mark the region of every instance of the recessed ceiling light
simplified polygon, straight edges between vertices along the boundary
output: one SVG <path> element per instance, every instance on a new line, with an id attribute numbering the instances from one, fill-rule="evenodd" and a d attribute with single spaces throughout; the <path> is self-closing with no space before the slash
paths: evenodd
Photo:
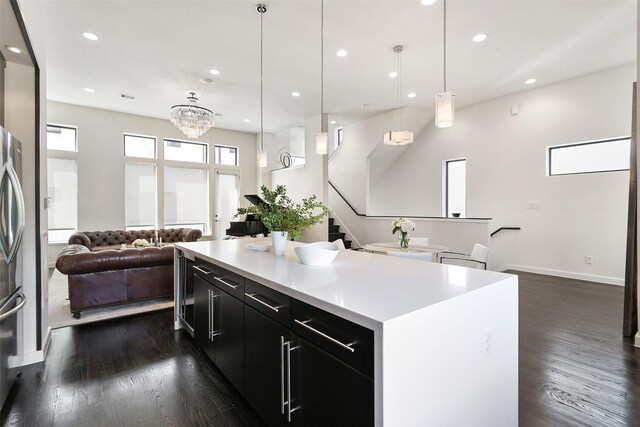
<path id="1" fill-rule="evenodd" d="M 341 49 L 337 51 L 336 54 L 339 57 L 346 57 L 348 54 L 347 50 Z"/>
<path id="2" fill-rule="evenodd" d="M 394 71 L 393 71 L 388 74 L 389 79 L 390 78 L 394 78 L 398 76 L 399 75 L 398 72 Z"/>
<path id="3" fill-rule="evenodd" d="M 338 123 L 334 120 L 330 121 L 329 123 L 333 125 L 337 124 Z"/>
<path id="4" fill-rule="evenodd" d="M 203 83 L 208 84 L 213 84 L 214 82 L 214 80 L 208 77 L 203 77 L 199 80 Z"/>
<path id="5" fill-rule="evenodd" d="M 290 94 L 294 97 L 299 97 L 301 94 L 299 92 L 295 91 Z"/>
<path id="6" fill-rule="evenodd" d="M 215 69 L 210 69 L 209 72 L 213 75 L 219 75 L 222 73 L 219 70 Z"/>
<path id="7" fill-rule="evenodd" d="M 93 33 L 88 32 L 84 32 L 82 35 L 87 39 L 93 41 L 95 41 L 99 39 L 99 37 Z"/>
<path id="8" fill-rule="evenodd" d="M 528 85 L 535 83 L 537 80 L 534 78 L 529 78 L 531 79 L 527 79 L 524 83 Z"/>
<path id="9" fill-rule="evenodd" d="M 412 92 L 407 95 L 410 98 L 415 98 L 417 96 L 416 93 Z"/>
<path id="10" fill-rule="evenodd" d="M 487 35 L 481 33 L 476 35 L 472 38 L 472 41 L 478 43 L 486 40 L 487 39 Z"/>
<path id="11" fill-rule="evenodd" d="M 251 120 L 247 118 L 245 119 L 244 120 L 245 123 L 249 123 L 250 121 Z"/>
<path id="12" fill-rule="evenodd" d="M 91 88 L 86 87 L 85 86 L 84 91 L 90 93 L 94 93 L 95 91 L 95 90 Z"/>
<path id="13" fill-rule="evenodd" d="M 6 46 L 6 49 L 12 52 L 17 54 L 22 53 L 22 50 L 14 46 Z"/>
<path id="14" fill-rule="evenodd" d="M 432 5 L 437 1 L 435 0 L 421 0 L 421 4 L 427 6 Z"/>

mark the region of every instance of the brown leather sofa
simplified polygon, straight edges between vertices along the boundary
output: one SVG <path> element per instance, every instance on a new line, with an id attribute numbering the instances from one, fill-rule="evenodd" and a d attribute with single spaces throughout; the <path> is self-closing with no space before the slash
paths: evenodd
<path id="1" fill-rule="evenodd" d="M 154 239 L 156 230 L 135 230 L 130 231 L 117 230 L 113 231 L 100 231 L 80 232 L 72 234 L 68 242 L 71 245 L 76 244 L 85 246 L 93 251 L 112 249 L 120 249 L 122 244 L 130 244 L 137 239 L 145 239 L 150 242 Z M 187 242 L 196 241 L 202 236 L 201 230 L 186 228 L 172 228 L 170 229 L 161 229 L 157 230 L 159 236 L 163 243 Z"/>
<path id="2" fill-rule="evenodd" d="M 155 231 L 144 231 L 115 231 L 75 233 L 69 240 L 70 245 L 65 247 L 57 257 L 56 268 L 62 273 L 68 276 L 68 288 L 71 312 L 74 318 L 80 318 L 82 310 L 95 307 L 168 296 L 173 297 L 174 289 L 173 275 L 174 269 L 174 246 L 135 248 L 121 249 L 121 243 L 130 244 L 138 238 L 150 239 L 155 236 Z M 184 229 L 157 230 L 165 243 L 197 240 L 201 235 L 200 230 Z"/>

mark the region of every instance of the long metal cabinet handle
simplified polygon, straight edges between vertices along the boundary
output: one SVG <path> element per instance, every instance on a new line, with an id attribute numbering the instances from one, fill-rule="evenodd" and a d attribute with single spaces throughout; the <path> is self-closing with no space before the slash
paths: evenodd
<path id="1" fill-rule="evenodd" d="M 298 324 L 299 324 L 313 332 L 334 343 L 351 352 L 355 352 L 355 349 L 351 346 L 355 343 L 346 344 L 320 331 L 306 324 L 311 321 L 309 320 L 301 321 L 297 319 L 293 320 Z"/>
<path id="2" fill-rule="evenodd" d="M 221 332 L 215 330 L 215 322 L 214 303 L 215 299 L 220 295 L 216 295 L 213 290 L 210 289 L 208 290 L 209 294 L 209 340 L 213 343 L 213 338 L 221 334 Z"/>
<path id="3" fill-rule="evenodd" d="M 212 273 L 213 272 L 209 271 L 203 269 L 199 267 L 194 265 L 193 268 L 198 271 L 206 275 L 208 275 Z"/>
<path id="4" fill-rule="evenodd" d="M 249 294 L 250 293 L 245 293 L 246 296 L 254 300 L 263 305 L 276 312 L 279 312 L 279 308 L 282 308 L 282 306 L 275 307 L 270 305 L 263 301 L 257 298 L 256 297 L 257 293 Z"/>
<path id="5" fill-rule="evenodd" d="M 15 307 L 9 311 L 1 315 L 0 316 L 0 322 L 10 317 L 15 314 L 20 310 L 21 310 L 26 303 L 26 298 L 24 294 L 21 292 L 17 292 L 2 308 L 2 309 L 9 303 L 17 298 L 21 298 L 22 301 Z"/>
<path id="6" fill-rule="evenodd" d="M 7 236 L 0 234 L 0 246 L 6 263 L 11 263 L 17 255 L 22 238 L 25 226 L 25 209 L 23 193 L 21 187 L 18 176 L 11 163 L 8 160 L 4 165 L 1 173 L 0 184 L 0 197 L 4 197 L 5 192 L 9 183 L 12 188 L 15 199 L 17 208 L 18 218 L 17 230 L 15 230 L 15 234 L 12 242 L 9 242 Z"/>
<path id="7" fill-rule="evenodd" d="M 235 290 L 236 289 L 238 288 L 238 285 L 234 285 L 227 282 L 220 277 L 214 277 L 215 280 L 229 287 L 230 287 Z"/>
<path id="8" fill-rule="evenodd" d="M 285 415 L 284 414 L 285 406 L 285 372 L 284 351 L 285 345 L 284 336 L 281 336 L 280 351 L 280 356 L 281 378 L 281 414 Z"/>
<path id="9" fill-rule="evenodd" d="M 291 414 L 293 411 L 291 408 L 291 349 L 290 340 L 285 343 L 286 351 L 286 360 L 287 392 L 287 422 L 291 422 Z"/>

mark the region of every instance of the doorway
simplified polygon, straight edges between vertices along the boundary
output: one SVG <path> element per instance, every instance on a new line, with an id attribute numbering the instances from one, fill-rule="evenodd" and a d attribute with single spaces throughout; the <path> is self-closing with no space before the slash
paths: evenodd
<path id="1" fill-rule="evenodd" d="M 215 198 L 215 203 L 214 210 L 215 214 L 214 221 L 214 227 L 213 231 L 215 240 L 221 240 L 226 234 L 226 229 L 230 228 L 230 223 L 237 212 L 239 205 L 239 185 L 240 177 L 238 171 L 227 171 L 217 170 L 215 176 L 215 186 L 214 190 Z"/>

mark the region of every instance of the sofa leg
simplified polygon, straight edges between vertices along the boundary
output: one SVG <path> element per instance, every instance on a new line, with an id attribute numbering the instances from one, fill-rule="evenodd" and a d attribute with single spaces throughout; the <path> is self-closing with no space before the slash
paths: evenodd
<path id="1" fill-rule="evenodd" d="M 72 315 L 73 313 L 73 318 L 78 319 L 82 318 L 81 317 L 81 312 L 73 312 Z"/>

